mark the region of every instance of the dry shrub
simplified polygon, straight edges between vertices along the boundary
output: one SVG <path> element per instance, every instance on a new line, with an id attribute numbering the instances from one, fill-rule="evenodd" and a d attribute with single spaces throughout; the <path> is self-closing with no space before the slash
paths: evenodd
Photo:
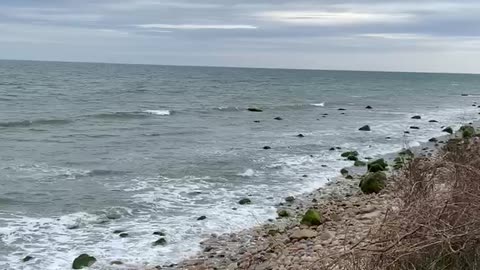
<path id="1" fill-rule="evenodd" d="M 387 214 L 382 224 L 353 249 L 340 257 L 333 269 L 363 270 L 386 269 L 398 270 L 403 269 L 435 270 L 440 269 L 450 270 L 457 269 L 480 269 L 480 144 L 475 140 L 468 141 L 451 140 L 435 158 L 416 158 L 398 175 L 393 176 L 395 196 L 401 199 L 397 208 Z"/>

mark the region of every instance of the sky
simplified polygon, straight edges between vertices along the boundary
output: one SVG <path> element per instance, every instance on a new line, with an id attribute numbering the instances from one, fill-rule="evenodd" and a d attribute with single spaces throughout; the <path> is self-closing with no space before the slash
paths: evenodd
<path id="1" fill-rule="evenodd" d="M 337 0 L 244 0 L 240 1 L 228 0 L 0 0 L 0 59 L 69 61 L 181 65 L 324 69 L 480 73 L 480 0 L 359 0 L 355 1 Z"/>

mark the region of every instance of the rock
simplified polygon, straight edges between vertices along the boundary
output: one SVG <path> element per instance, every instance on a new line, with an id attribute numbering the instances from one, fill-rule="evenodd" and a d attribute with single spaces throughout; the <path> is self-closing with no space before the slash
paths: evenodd
<path id="1" fill-rule="evenodd" d="M 201 221 L 207 219 L 207 217 L 205 216 L 201 216 L 196 219 L 199 221 Z"/>
<path id="2" fill-rule="evenodd" d="M 410 134 L 410 132 L 408 131 L 404 131 L 404 134 Z"/>
<path id="3" fill-rule="evenodd" d="M 419 130 L 420 128 L 416 126 L 410 126 L 410 130 L 411 129 Z"/>
<path id="4" fill-rule="evenodd" d="M 369 125 L 364 125 L 366 126 L 362 126 L 360 129 L 359 127 L 359 131 L 371 131 L 371 129 Z"/>
<path id="5" fill-rule="evenodd" d="M 127 233 L 121 233 L 118 235 L 122 238 L 125 238 L 129 236 L 129 234 Z"/>
<path id="6" fill-rule="evenodd" d="M 365 107 L 365 109 L 374 109 L 372 107 L 368 105 L 368 106 Z"/>
<path id="7" fill-rule="evenodd" d="M 346 177 L 345 175 L 345 179 L 352 180 L 355 178 L 351 175 L 347 175 Z"/>
<path id="8" fill-rule="evenodd" d="M 374 193 L 378 193 L 385 187 L 387 178 L 386 174 L 383 172 L 379 171 L 377 172 L 371 172 L 366 174 L 362 177 L 359 185 L 363 193 L 368 194 Z"/>
<path id="9" fill-rule="evenodd" d="M 332 147 L 328 150 L 330 151 L 334 151 L 337 150 L 333 147 Z"/>
<path id="10" fill-rule="evenodd" d="M 331 232 L 327 231 L 324 232 L 319 236 L 320 240 L 325 241 L 330 240 L 333 236 Z"/>
<path id="11" fill-rule="evenodd" d="M 159 231 L 156 231 L 152 234 L 155 235 L 161 236 L 165 236 L 167 235 L 163 232 Z"/>
<path id="12" fill-rule="evenodd" d="M 293 232 L 290 236 L 291 239 L 295 239 L 297 240 L 313 238 L 317 236 L 317 232 L 309 229 L 298 229 L 294 231 Z"/>
<path id="13" fill-rule="evenodd" d="M 114 230 L 113 233 L 115 234 L 119 234 L 124 232 L 124 230 Z"/>
<path id="14" fill-rule="evenodd" d="M 269 146 L 264 146 L 263 148 L 264 150 L 268 150 L 272 148 Z"/>
<path id="15" fill-rule="evenodd" d="M 277 213 L 279 217 L 289 217 L 290 215 L 288 211 L 283 209 L 282 210 L 278 210 Z"/>
<path id="16" fill-rule="evenodd" d="M 278 120 L 279 121 L 283 120 L 283 118 L 279 117 L 275 117 L 274 120 Z"/>
<path id="17" fill-rule="evenodd" d="M 341 108 L 337 109 L 340 111 L 345 111 L 347 109 Z"/>
<path id="18" fill-rule="evenodd" d="M 160 238 L 157 240 L 152 244 L 154 247 L 157 246 L 165 246 L 167 243 L 166 239 L 162 237 L 163 238 Z"/>
<path id="19" fill-rule="evenodd" d="M 254 123 L 260 123 L 262 121 L 256 120 L 255 119 Z"/>
<path id="20" fill-rule="evenodd" d="M 113 261 L 109 264 L 112 265 L 123 265 L 123 263 L 124 262 L 120 261 L 116 260 L 118 261 Z"/>
<path id="21" fill-rule="evenodd" d="M 368 163 L 367 168 L 368 172 L 373 172 L 373 173 L 381 171 L 383 171 L 387 170 L 388 165 L 383 158 Z"/>
<path id="22" fill-rule="evenodd" d="M 434 138 L 429 139 L 429 142 L 437 142 L 438 140 L 439 139 L 432 137 Z"/>
<path id="23" fill-rule="evenodd" d="M 447 127 L 441 131 L 446 132 L 450 134 L 453 134 L 453 130 L 451 127 Z"/>
<path id="24" fill-rule="evenodd" d="M 295 201 L 295 198 L 293 196 L 289 196 L 285 198 L 285 201 L 290 203 Z"/>
<path id="25" fill-rule="evenodd" d="M 244 205 L 251 204 L 251 200 L 247 198 L 245 198 L 241 199 L 238 203 L 241 205 Z"/>
<path id="26" fill-rule="evenodd" d="M 91 266 L 96 262 L 96 258 L 87 254 L 82 254 L 76 258 L 73 262 L 72 265 L 72 269 L 80 269 L 87 268 Z"/>
<path id="27" fill-rule="evenodd" d="M 366 163 L 362 161 L 357 160 L 356 162 L 355 160 L 354 166 L 359 167 L 367 166 L 366 165 Z"/>
<path id="28" fill-rule="evenodd" d="M 461 96 L 469 96 L 469 94 L 461 94 Z"/>
<path id="29" fill-rule="evenodd" d="M 263 112 L 263 110 L 258 108 L 254 108 L 253 107 L 246 109 L 251 112 Z"/>
<path id="30" fill-rule="evenodd" d="M 349 171 L 347 169 L 343 168 L 340 170 L 340 173 L 344 176 L 348 175 L 349 173 Z"/>
<path id="31" fill-rule="evenodd" d="M 301 224 L 309 226 L 321 225 L 323 222 L 323 220 L 319 213 L 315 210 L 313 209 L 309 209 L 304 215 L 301 221 Z"/>
<path id="32" fill-rule="evenodd" d="M 347 160 L 353 161 L 357 161 L 358 159 L 358 157 L 354 156 L 349 156 L 348 155 Z"/>
<path id="33" fill-rule="evenodd" d="M 301 138 L 306 137 L 302 134 L 298 134 L 297 137 Z"/>
<path id="34" fill-rule="evenodd" d="M 416 115 L 416 116 L 411 117 L 411 119 L 421 119 L 421 116 L 420 115 Z"/>
<path id="35" fill-rule="evenodd" d="M 31 256 L 27 256 L 22 259 L 23 262 L 27 262 L 33 259 L 33 257 Z"/>
<path id="36" fill-rule="evenodd" d="M 386 138 L 384 139 L 391 140 L 391 137 L 387 136 L 388 137 L 384 137 Z"/>
<path id="37" fill-rule="evenodd" d="M 305 174 L 301 176 L 304 178 L 307 178 L 309 176 Z"/>
<path id="38" fill-rule="evenodd" d="M 436 120 L 429 120 L 430 123 L 438 123 L 438 121 Z"/>
<path id="39" fill-rule="evenodd" d="M 356 156 L 356 158 L 359 154 L 357 151 L 348 151 L 343 153 L 342 152 L 341 157 Z"/>
<path id="40" fill-rule="evenodd" d="M 476 132 L 475 131 L 474 127 L 465 125 L 460 128 L 459 131 L 462 132 L 462 137 L 465 138 L 470 138 L 474 136 Z"/>

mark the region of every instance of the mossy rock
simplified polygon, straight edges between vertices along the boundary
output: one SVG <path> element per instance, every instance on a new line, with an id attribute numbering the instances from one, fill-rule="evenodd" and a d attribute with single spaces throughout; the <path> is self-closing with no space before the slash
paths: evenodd
<path id="1" fill-rule="evenodd" d="M 323 220 L 321 216 L 317 211 L 313 209 L 309 209 L 304 215 L 301 221 L 301 224 L 309 226 L 317 226 L 322 224 L 323 222 Z"/>
<path id="2" fill-rule="evenodd" d="M 287 210 L 281 209 L 283 210 L 278 210 L 277 213 L 279 217 L 289 217 L 290 215 L 290 214 Z"/>
<path id="3" fill-rule="evenodd" d="M 245 205 L 250 204 L 252 203 L 250 199 L 246 198 L 241 199 L 238 203 L 241 205 Z"/>
<path id="4" fill-rule="evenodd" d="M 352 156 L 358 157 L 359 153 L 356 151 L 348 151 L 343 153 L 342 152 L 341 157 L 345 157 L 349 158 L 347 157 Z"/>
<path id="5" fill-rule="evenodd" d="M 441 131 L 446 132 L 450 134 L 453 134 L 453 129 L 451 127 L 447 127 L 445 128 Z"/>
<path id="6" fill-rule="evenodd" d="M 355 160 L 354 166 L 358 167 L 362 167 L 367 165 L 365 162 L 357 160 L 356 162 Z"/>
<path id="7" fill-rule="evenodd" d="M 388 166 L 388 165 L 383 158 L 382 159 L 378 159 L 369 163 L 368 164 L 367 166 L 368 172 L 373 172 L 386 171 Z"/>
<path id="8" fill-rule="evenodd" d="M 167 245 L 167 242 L 165 238 L 159 238 L 159 239 L 155 241 L 152 245 L 155 246 L 163 246 Z"/>
<path id="9" fill-rule="evenodd" d="M 354 161 L 358 161 L 358 157 L 356 156 L 349 156 L 348 155 L 347 160 Z"/>
<path id="10" fill-rule="evenodd" d="M 470 138 L 474 136 L 475 134 L 475 129 L 471 126 L 462 126 L 460 129 L 460 130 L 462 133 L 462 137 L 465 138 Z"/>
<path id="11" fill-rule="evenodd" d="M 359 185 L 363 193 L 367 194 L 378 193 L 383 189 L 385 188 L 387 177 L 385 173 L 380 171 L 376 172 L 371 172 L 364 175 L 361 180 Z"/>
<path id="12" fill-rule="evenodd" d="M 343 168 L 340 170 L 340 174 L 341 172 L 342 176 L 345 176 L 349 174 L 349 171 L 347 169 Z"/>
<path id="13" fill-rule="evenodd" d="M 82 254 L 76 258 L 73 262 L 72 265 L 72 269 L 80 269 L 87 268 L 91 266 L 96 262 L 96 258 L 87 254 Z"/>

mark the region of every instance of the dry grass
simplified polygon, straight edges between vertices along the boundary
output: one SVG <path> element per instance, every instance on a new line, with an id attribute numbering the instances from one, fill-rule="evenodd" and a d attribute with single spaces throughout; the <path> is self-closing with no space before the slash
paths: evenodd
<path id="1" fill-rule="evenodd" d="M 347 253 L 343 254 L 331 269 L 362 270 L 402 270 L 410 269 L 427 270 L 480 269 L 480 143 L 475 138 L 468 141 L 458 140 L 451 140 L 441 153 L 434 158 L 416 158 L 401 172 L 393 176 L 393 190 L 400 203 L 391 211 L 387 213 L 381 226 Z"/>

